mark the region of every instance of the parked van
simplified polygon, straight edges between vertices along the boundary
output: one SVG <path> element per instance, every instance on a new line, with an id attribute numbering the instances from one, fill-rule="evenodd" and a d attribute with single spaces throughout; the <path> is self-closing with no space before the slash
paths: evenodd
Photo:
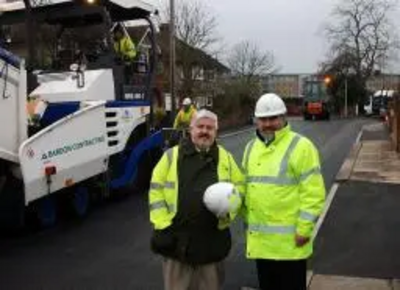
<path id="1" fill-rule="evenodd" d="M 364 106 L 365 114 L 367 115 L 371 115 L 378 116 L 387 111 L 388 107 L 388 101 L 392 99 L 393 95 L 395 94 L 395 90 L 377 90 L 373 95 L 369 96 L 367 101 Z"/>

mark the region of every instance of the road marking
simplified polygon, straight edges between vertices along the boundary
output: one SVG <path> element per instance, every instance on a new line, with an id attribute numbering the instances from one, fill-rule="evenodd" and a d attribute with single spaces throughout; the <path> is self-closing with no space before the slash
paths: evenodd
<path id="1" fill-rule="evenodd" d="M 321 227 L 323 222 L 325 219 L 331 205 L 338 189 L 339 187 L 339 183 L 334 183 L 331 188 L 327 197 L 326 203 L 323 212 L 318 220 L 318 221 L 314 229 L 313 235 L 312 238 L 314 239 L 317 235 Z"/>
<path id="2" fill-rule="evenodd" d="M 359 133 L 355 142 L 355 144 L 358 144 L 360 141 L 363 133 L 363 129 L 361 129 Z"/>
<path id="3" fill-rule="evenodd" d="M 320 229 L 326 217 L 331 205 L 333 201 L 340 184 L 338 183 L 334 183 L 330 189 L 330 190 L 327 197 L 325 207 L 314 229 L 313 234 L 313 239 L 317 236 Z M 254 130 L 254 127 L 249 127 L 251 128 L 248 128 L 233 132 L 225 134 L 220 136 L 221 139 L 226 138 L 237 135 Z M 357 145 L 360 141 L 362 136 L 363 130 L 361 129 L 357 136 L 355 143 Z"/>
<path id="4" fill-rule="evenodd" d="M 255 130 L 255 128 L 253 127 L 249 127 L 251 128 L 248 128 L 237 131 L 225 134 L 224 134 L 218 137 L 221 139 L 230 137 L 242 134 L 243 133 L 244 133 Z"/>
<path id="5" fill-rule="evenodd" d="M 324 210 L 317 223 L 314 229 L 313 235 L 313 239 L 317 236 L 321 226 L 322 226 L 323 222 L 324 221 L 332 203 L 338 189 L 340 185 L 339 183 L 335 182 L 332 186 L 327 197 L 326 204 Z M 358 134 L 355 142 L 353 146 L 359 144 L 363 133 L 363 129 L 362 127 Z M 347 160 L 345 159 L 344 163 Z"/>

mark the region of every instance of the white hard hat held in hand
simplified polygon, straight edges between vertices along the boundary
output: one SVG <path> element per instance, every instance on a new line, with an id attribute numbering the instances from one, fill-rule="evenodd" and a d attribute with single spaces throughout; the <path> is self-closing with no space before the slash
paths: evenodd
<path id="1" fill-rule="evenodd" d="M 218 182 L 208 187 L 205 192 L 203 197 L 203 201 L 207 209 L 218 217 L 226 217 L 229 213 L 233 211 L 237 211 L 240 206 L 241 202 L 241 198 L 239 193 L 235 187 L 232 183 L 224 182 Z"/>

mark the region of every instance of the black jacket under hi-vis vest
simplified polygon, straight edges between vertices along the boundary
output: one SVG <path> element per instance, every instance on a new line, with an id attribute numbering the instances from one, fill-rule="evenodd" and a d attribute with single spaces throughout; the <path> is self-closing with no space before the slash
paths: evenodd
<path id="1" fill-rule="evenodd" d="M 231 246 L 231 238 L 229 229 L 219 230 L 217 217 L 206 208 L 203 202 L 203 195 L 208 186 L 218 182 L 218 175 L 217 171 L 219 156 L 218 146 L 215 143 L 208 152 L 199 152 L 190 140 L 186 140 L 180 145 L 178 160 L 178 211 L 171 226 L 164 230 L 155 231 L 152 240 L 152 247 L 153 251 L 164 256 L 175 259 L 184 263 L 196 265 L 218 262 L 224 259 L 229 253 Z"/>

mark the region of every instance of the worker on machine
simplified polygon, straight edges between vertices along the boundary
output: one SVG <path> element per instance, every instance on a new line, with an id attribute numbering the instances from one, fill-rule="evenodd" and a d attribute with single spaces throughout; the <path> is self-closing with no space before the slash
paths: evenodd
<path id="1" fill-rule="evenodd" d="M 125 83 L 131 83 L 134 69 L 134 61 L 137 55 L 137 51 L 134 43 L 122 25 L 118 23 L 112 30 L 114 43 L 114 49 L 118 57 L 118 61 L 123 63 L 124 67 Z"/>
<path id="2" fill-rule="evenodd" d="M 137 54 L 136 48 L 134 43 L 121 24 L 117 24 L 113 29 L 114 50 L 121 59 L 126 62 L 132 63 Z"/>

